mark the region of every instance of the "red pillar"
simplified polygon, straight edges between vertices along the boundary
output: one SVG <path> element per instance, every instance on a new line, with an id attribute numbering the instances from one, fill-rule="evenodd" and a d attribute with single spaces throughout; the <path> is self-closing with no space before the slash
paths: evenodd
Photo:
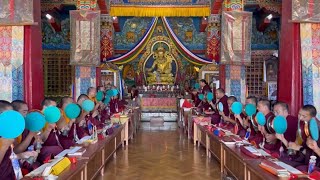
<path id="1" fill-rule="evenodd" d="M 24 97 L 30 108 L 40 108 L 40 104 L 44 97 L 44 88 L 43 69 L 42 54 L 42 50 L 41 15 L 41 5 L 39 0 L 33 1 L 34 5 L 33 9 L 34 13 L 34 21 L 38 23 L 38 25 L 29 26 L 25 26 L 24 31 L 24 89 Z"/>
<path id="2" fill-rule="evenodd" d="M 289 112 L 293 115 L 297 115 L 299 110 L 303 103 L 302 77 L 301 51 L 300 36 L 300 28 L 299 24 L 290 22 L 291 18 L 292 8 L 292 1 L 282 1 L 281 31 L 280 38 L 280 54 L 278 80 L 278 100 L 288 103 L 291 111 Z"/>

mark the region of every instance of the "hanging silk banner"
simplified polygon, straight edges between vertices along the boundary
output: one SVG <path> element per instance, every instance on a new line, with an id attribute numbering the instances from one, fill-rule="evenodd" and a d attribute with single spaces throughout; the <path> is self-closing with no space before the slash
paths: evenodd
<path id="1" fill-rule="evenodd" d="M 180 6 L 164 5 L 113 5 L 111 7 L 110 15 L 113 16 L 128 16 L 149 17 L 196 17 L 209 16 L 210 14 L 210 7 L 206 5 L 182 5 Z"/>
<path id="2" fill-rule="evenodd" d="M 80 10 L 70 11 L 70 21 L 71 27 L 70 25 L 71 37 L 71 46 L 70 63 L 71 65 L 94 66 L 98 66 L 100 63 L 100 11 Z"/>
<path id="3" fill-rule="evenodd" d="M 243 11 L 228 11 L 222 13 L 222 20 L 221 24 L 222 26 L 221 33 L 222 31 L 221 42 L 221 64 L 247 65 L 251 65 L 251 42 L 252 20 L 252 13 Z"/>
<path id="4" fill-rule="evenodd" d="M 293 21 L 302 22 L 320 22 L 320 3 L 319 1 L 303 0 L 292 0 L 292 19 Z"/>
<path id="5" fill-rule="evenodd" d="M 301 23 L 300 26 L 301 51 L 302 69 L 303 91 L 303 98 L 304 104 L 311 104 L 316 107 L 320 107 L 320 42 L 320 35 L 319 37 L 320 29 L 320 24 L 316 23 Z M 320 114 L 318 111 L 317 118 L 320 118 Z"/>
<path id="6" fill-rule="evenodd" d="M 209 5 L 210 2 L 207 0 L 171 0 L 124 0 L 120 3 L 122 4 L 129 5 L 200 5 L 198 4 L 205 5 Z M 114 4 L 120 4 L 118 1 L 120 0 L 112 0 L 111 3 Z"/>
<path id="7" fill-rule="evenodd" d="M 114 33 L 113 20 L 111 16 L 104 14 L 102 14 L 101 17 L 101 60 L 104 61 L 105 61 L 110 58 L 113 57 L 114 53 L 113 42 L 113 35 Z"/>
<path id="8" fill-rule="evenodd" d="M 220 46 L 220 15 L 218 14 L 211 14 L 208 19 L 207 36 L 207 42 L 206 55 L 208 59 L 218 62 L 220 58 L 219 56 Z"/>
<path id="9" fill-rule="evenodd" d="M 33 14 L 33 0 L 6 0 L 1 0 L 0 3 L 0 25 L 8 25 L 12 24 L 21 25 L 33 24 L 34 23 Z"/>

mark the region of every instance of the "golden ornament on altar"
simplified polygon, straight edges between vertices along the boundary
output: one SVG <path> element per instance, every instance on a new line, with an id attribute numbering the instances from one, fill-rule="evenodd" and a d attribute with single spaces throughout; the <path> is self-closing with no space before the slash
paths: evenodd
<path id="1" fill-rule="evenodd" d="M 172 64 L 173 58 L 169 52 L 163 47 L 161 43 L 160 44 L 157 49 L 153 52 L 153 57 L 154 61 L 151 67 L 146 69 L 147 71 L 147 80 L 148 84 L 174 84 L 174 76 L 172 73 Z"/>

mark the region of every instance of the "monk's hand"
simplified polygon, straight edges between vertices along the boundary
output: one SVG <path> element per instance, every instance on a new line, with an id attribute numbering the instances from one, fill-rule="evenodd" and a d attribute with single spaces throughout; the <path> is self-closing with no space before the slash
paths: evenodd
<path id="1" fill-rule="evenodd" d="M 270 143 L 274 142 L 277 138 L 276 138 L 275 134 L 271 134 L 267 133 L 265 134 L 266 142 Z"/>
<path id="2" fill-rule="evenodd" d="M 239 114 L 238 114 L 234 116 L 236 117 L 235 118 L 239 120 L 240 123 L 243 127 L 243 120 Z"/>
<path id="3" fill-rule="evenodd" d="M 284 139 L 284 135 L 282 134 L 280 134 L 276 133 L 276 138 L 282 141 Z"/>
<path id="4" fill-rule="evenodd" d="M 86 124 L 86 121 L 85 120 L 81 120 L 79 123 L 79 126 L 82 127 Z"/>
<path id="5" fill-rule="evenodd" d="M 249 126 L 249 122 L 248 118 L 244 118 L 243 121 L 244 126 L 247 127 Z"/>
<path id="6" fill-rule="evenodd" d="M 92 116 L 93 118 L 99 115 L 99 111 L 98 110 L 94 110 L 96 111 L 93 111 Z"/>
<path id="7" fill-rule="evenodd" d="M 223 117 L 225 117 L 225 115 L 223 111 L 219 111 L 219 114 Z"/>
<path id="8" fill-rule="evenodd" d="M 48 124 L 47 131 L 49 131 L 49 132 L 53 129 L 55 129 L 56 125 L 55 123 L 51 124 Z"/>
<path id="9" fill-rule="evenodd" d="M 38 152 L 34 151 L 27 151 L 22 153 L 21 153 L 17 155 L 18 157 L 18 159 L 28 159 L 30 157 L 37 157 L 38 156 Z"/>
<path id="10" fill-rule="evenodd" d="M 213 106 L 214 107 L 215 107 L 212 101 L 209 101 L 209 104 Z"/>
<path id="11" fill-rule="evenodd" d="M 260 125 L 258 125 L 258 129 L 263 135 L 266 134 L 265 127 Z"/>
<path id="12" fill-rule="evenodd" d="M 288 145 L 288 149 L 292 149 L 298 151 L 300 150 L 301 146 L 296 144 L 295 142 L 289 142 Z"/>
<path id="13" fill-rule="evenodd" d="M 30 131 L 28 134 L 28 136 L 34 138 L 32 137 L 36 138 L 38 132 L 34 132 Z"/>
<path id="14" fill-rule="evenodd" d="M 306 143 L 309 148 L 316 152 L 317 151 L 319 151 L 319 148 L 317 142 L 310 137 L 308 138 Z"/>

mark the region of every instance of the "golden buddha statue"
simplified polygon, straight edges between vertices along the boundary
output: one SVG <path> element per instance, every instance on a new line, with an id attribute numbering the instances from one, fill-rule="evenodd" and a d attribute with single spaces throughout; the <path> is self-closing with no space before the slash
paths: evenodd
<path id="1" fill-rule="evenodd" d="M 174 78 L 172 72 L 172 67 L 171 62 L 172 64 L 173 59 L 170 53 L 163 48 L 161 42 L 157 49 L 153 52 L 153 57 L 154 61 L 151 68 L 147 68 L 147 80 L 148 84 L 174 84 Z"/>

